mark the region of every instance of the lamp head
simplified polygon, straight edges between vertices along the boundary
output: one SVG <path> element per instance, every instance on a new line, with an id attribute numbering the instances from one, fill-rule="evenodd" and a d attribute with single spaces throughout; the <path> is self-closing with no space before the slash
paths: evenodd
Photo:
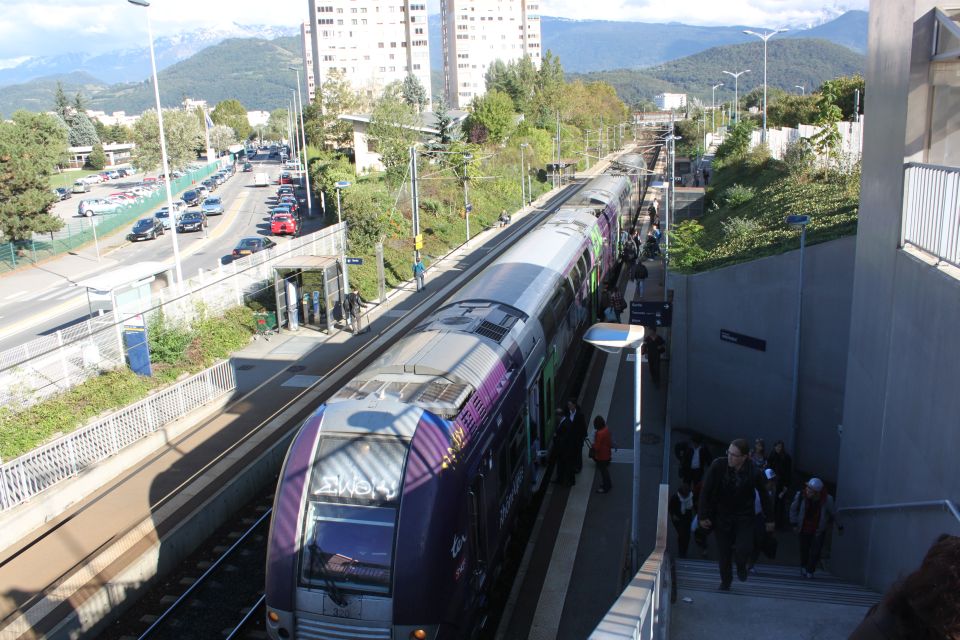
<path id="1" fill-rule="evenodd" d="M 128 2 L 134 5 L 142 7 L 149 7 L 150 3 L 146 0 L 128 0 Z"/>
<path id="2" fill-rule="evenodd" d="M 806 215 L 790 215 L 785 218 L 786 224 L 792 227 L 798 228 L 802 228 L 809 224 L 810 220 L 810 216 Z"/>
<path id="3" fill-rule="evenodd" d="M 638 325 L 610 323 L 596 323 L 588 328 L 584 335 L 583 340 L 608 353 L 616 353 L 625 348 L 636 348 L 643 340 L 645 333 L 645 327 Z"/>

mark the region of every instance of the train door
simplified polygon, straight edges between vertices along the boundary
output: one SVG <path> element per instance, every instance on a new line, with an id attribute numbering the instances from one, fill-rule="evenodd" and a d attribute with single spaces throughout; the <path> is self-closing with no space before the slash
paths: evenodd
<path id="1" fill-rule="evenodd" d="M 555 426 L 555 417 L 554 408 L 558 407 L 555 395 L 556 350 L 551 346 L 540 376 L 540 396 L 542 435 L 542 441 L 543 448 L 549 448 Z"/>
<path id="2" fill-rule="evenodd" d="M 475 592 L 482 592 L 489 560 L 489 550 L 485 512 L 484 477 L 483 473 L 478 473 L 471 483 L 468 496 L 469 522 L 469 533 L 470 543 L 473 549 L 476 565 L 471 580 L 471 586 Z"/>

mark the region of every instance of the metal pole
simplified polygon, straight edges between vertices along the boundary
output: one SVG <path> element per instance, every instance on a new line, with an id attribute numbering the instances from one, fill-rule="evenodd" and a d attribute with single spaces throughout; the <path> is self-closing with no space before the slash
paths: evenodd
<path id="1" fill-rule="evenodd" d="M 521 193 L 521 209 L 525 208 L 526 201 L 525 190 L 524 180 L 525 182 L 524 173 L 524 148 L 522 143 L 520 147 L 521 156 L 520 171 Z"/>
<path id="2" fill-rule="evenodd" d="M 463 178 L 465 217 L 466 223 L 466 241 L 469 242 L 471 236 L 470 231 L 470 209 L 471 207 L 469 199 L 469 190 L 468 186 L 469 182 L 468 171 L 468 164 L 469 160 L 465 158 L 464 161 L 464 174 Z"/>
<path id="3" fill-rule="evenodd" d="M 790 453 L 796 463 L 799 459 L 797 455 L 797 434 L 799 426 L 797 413 L 798 407 L 799 367 L 801 337 L 802 301 L 805 245 L 805 224 L 801 229 L 800 239 L 799 272 L 797 298 L 797 308 L 794 347 L 793 378 L 792 383 L 790 416 L 791 422 L 790 439 Z"/>
<path id="4" fill-rule="evenodd" d="M 762 142 L 766 143 L 767 137 L 767 44 L 769 36 L 763 38 L 764 60 L 763 96 L 762 136 Z"/>
<path id="5" fill-rule="evenodd" d="M 634 373 L 635 379 L 634 402 L 633 455 L 633 470 L 631 520 L 631 573 L 635 574 L 639 568 L 639 506 L 640 482 L 642 415 L 641 407 L 642 403 L 642 365 L 641 348 L 639 344 L 634 350 Z"/>
<path id="6" fill-rule="evenodd" d="M 418 262 L 421 258 L 420 251 L 417 244 L 417 238 L 420 233 L 419 204 L 417 176 L 416 146 L 411 146 L 409 151 L 411 167 L 410 166 L 411 177 L 412 211 L 412 220 L 414 240 L 414 263 Z"/>
<path id="7" fill-rule="evenodd" d="M 95 247 L 98 263 L 101 259 L 96 228 L 96 225 L 94 221 L 94 216 L 90 216 L 91 227 L 95 243 Z"/>
<path id="8" fill-rule="evenodd" d="M 172 195 L 170 184 L 171 180 L 169 164 L 166 147 L 164 127 L 160 100 L 152 30 L 148 3 L 135 3 L 139 6 L 144 6 L 147 10 L 148 39 L 150 47 L 150 55 L 158 122 L 161 151 L 162 166 L 165 178 L 164 182 L 169 214 L 174 218 L 174 211 Z M 174 255 L 177 286 L 182 287 L 183 277 L 177 237 L 176 224 L 171 224 L 171 235 Z"/>
<path id="9" fill-rule="evenodd" d="M 304 172 L 307 206 L 308 217 L 312 217 L 312 201 L 308 167 L 307 146 L 305 136 L 305 131 L 303 117 L 302 97 L 299 73 L 296 69 L 293 69 L 295 73 L 297 81 L 297 88 L 298 102 L 300 105 L 300 119 L 301 145 L 303 157 L 303 163 L 302 167 Z"/>

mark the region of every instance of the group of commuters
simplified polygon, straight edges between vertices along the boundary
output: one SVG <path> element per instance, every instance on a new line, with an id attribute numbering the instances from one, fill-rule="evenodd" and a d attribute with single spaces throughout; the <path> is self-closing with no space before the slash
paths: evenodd
<path id="1" fill-rule="evenodd" d="M 554 451 L 556 458 L 556 474 L 554 482 L 568 486 L 574 486 L 576 477 L 583 468 L 583 447 L 587 446 L 589 456 L 594 462 L 600 474 L 600 485 L 596 492 L 601 494 L 608 493 L 612 487 L 609 471 L 609 467 L 612 457 L 613 444 L 609 429 L 601 416 L 597 416 L 593 419 L 594 435 L 592 440 L 588 438 L 586 420 L 582 410 L 575 400 L 570 399 L 564 407 L 558 407 L 556 411 L 557 423 L 554 438 Z"/>
<path id="2" fill-rule="evenodd" d="M 732 440 L 724 455 L 714 459 L 700 434 L 693 434 L 689 443 L 682 443 L 674 450 L 680 461 L 680 486 L 671 499 L 669 507 L 670 517 L 678 535 L 680 557 L 686 557 L 692 535 L 705 556 L 708 533 L 715 537 L 721 579 L 720 590 L 730 590 L 735 563 L 738 579 L 745 581 L 761 553 L 774 557 L 778 546 L 774 532 L 792 527 L 799 537 L 801 577 L 812 578 L 818 566 L 824 542 L 834 519 L 833 499 L 820 479 L 811 476 L 798 491 L 792 491 L 792 461 L 782 441 L 778 441 L 769 455 L 763 439 L 757 439 L 752 448 L 745 439 Z"/>

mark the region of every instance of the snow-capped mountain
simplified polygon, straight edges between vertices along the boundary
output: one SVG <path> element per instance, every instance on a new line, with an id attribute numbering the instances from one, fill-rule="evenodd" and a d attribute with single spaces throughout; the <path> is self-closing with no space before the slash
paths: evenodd
<path id="1" fill-rule="evenodd" d="M 139 81 L 150 75 L 149 49 L 145 47 L 118 50 L 97 54 L 75 53 L 29 58 L 16 65 L 0 70 L 0 86 L 22 83 L 39 77 L 82 71 L 108 83 Z M 300 28 L 263 25 L 244 25 L 230 22 L 222 25 L 157 38 L 154 43 L 158 69 L 162 69 L 190 57 L 205 48 L 230 38 L 261 38 L 267 40 L 298 35 Z"/>

